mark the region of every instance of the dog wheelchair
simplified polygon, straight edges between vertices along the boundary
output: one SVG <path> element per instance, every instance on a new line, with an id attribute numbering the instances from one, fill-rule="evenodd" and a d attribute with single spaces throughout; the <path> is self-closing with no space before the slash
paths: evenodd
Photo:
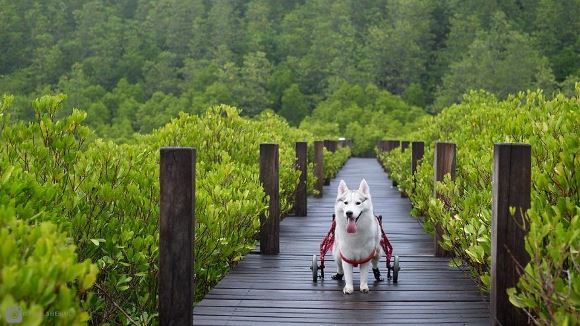
<path id="1" fill-rule="evenodd" d="M 333 248 L 335 237 L 335 228 L 336 228 L 335 214 L 332 215 L 332 224 L 326 236 L 322 240 L 320 244 L 320 263 L 318 265 L 317 256 L 313 254 L 311 267 L 312 272 L 312 279 L 315 284 L 320 279 L 324 280 L 325 258 L 326 253 Z M 393 281 L 393 283 L 398 283 L 398 276 L 400 269 L 399 260 L 398 256 L 392 256 L 393 250 L 392 245 L 391 245 L 383 228 L 381 215 L 376 217 L 380 227 L 381 235 L 380 245 L 384 252 L 386 257 L 387 279 Z M 382 281 L 379 269 L 372 269 L 374 276 L 377 281 Z M 342 280 L 342 274 L 337 277 L 333 276 L 333 279 Z M 393 261 L 391 265 L 391 258 L 393 258 Z"/>

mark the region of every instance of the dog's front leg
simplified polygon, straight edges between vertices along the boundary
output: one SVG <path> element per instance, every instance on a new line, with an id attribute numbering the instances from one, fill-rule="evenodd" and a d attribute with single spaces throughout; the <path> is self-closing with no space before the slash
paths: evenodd
<path id="1" fill-rule="evenodd" d="M 367 262 L 360 265 L 360 291 L 363 293 L 368 293 L 369 289 L 367 281 L 368 275 L 368 268 L 371 262 Z"/>
<path id="2" fill-rule="evenodd" d="M 350 264 L 343 261 L 342 261 L 345 279 L 345 286 L 343 289 L 343 293 L 346 294 L 351 294 L 353 291 L 353 266 Z"/>
<path id="3" fill-rule="evenodd" d="M 335 280 L 342 280 L 344 275 L 343 265 L 342 260 L 340 256 L 336 257 L 335 258 L 337 266 L 337 273 L 333 274 L 331 278 Z"/>

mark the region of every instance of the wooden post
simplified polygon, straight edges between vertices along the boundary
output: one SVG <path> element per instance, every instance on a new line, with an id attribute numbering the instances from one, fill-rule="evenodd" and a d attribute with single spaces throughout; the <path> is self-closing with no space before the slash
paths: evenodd
<path id="1" fill-rule="evenodd" d="M 196 153 L 194 148 L 160 148 L 160 209 L 159 232 L 159 321 L 160 325 L 193 325 L 193 271 L 194 260 L 193 256 L 195 208 L 195 163 Z"/>
<path id="2" fill-rule="evenodd" d="M 315 188 L 318 192 L 318 195 L 315 197 L 322 197 L 323 193 L 324 174 L 323 165 L 323 141 L 314 141 L 314 172 L 316 179 Z"/>
<path id="3" fill-rule="evenodd" d="M 435 182 L 443 180 L 446 174 L 450 174 L 451 179 L 455 180 L 456 164 L 456 145 L 453 143 L 437 142 L 435 146 L 434 163 L 434 180 Z M 443 249 L 439 244 L 442 240 L 442 234 L 443 232 L 440 225 L 436 223 L 434 233 L 434 240 L 435 256 L 440 257 L 449 256 L 449 252 Z M 440 199 L 441 197 L 434 189 L 434 196 Z"/>
<path id="4" fill-rule="evenodd" d="M 324 140 L 324 147 L 331 152 L 335 152 L 337 148 L 337 141 L 335 140 Z"/>
<path id="5" fill-rule="evenodd" d="M 394 150 L 396 148 L 400 146 L 400 141 L 396 140 L 387 140 L 386 143 L 386 149 L 384 150 L 389 151 Z"/>
<path id="6" fill-rule="evenodd" d="M 295 142 L 296 154 L 296 169 L 300 171 L 300 175 L 298 184 L 296 188 L 295 199 L 295 215 L 300 216 L 307 216 L 307 142 Z"/>
<path id="7" fill-rule="evenodd" d="M 336 151 L 337 147 L 337 141 L 333 140 L 324 140 L 324 147 L 329 151 L 334 153 Z M 324 179 L 324 185 L 330 185 L 330 181 L 331 177 L 329 177 Z"/>
<path id="8" fill-rule="evenodd" d="M 390 150 L 393 150 L 401 146 L 401 142 L 397 140 L 391 140 L 390 143 L 389 148 L 390 146 Z M 392 185 L 393 187 L 397 187 L 398 186 L 397 182 L 393 179 L 392 180 Z"/>
<path id="9" fill-rule="evenodd" d="M 383 163 L 379 158 L 379 154 L 380 154 L 385 151 L 385 140 L 378 140 L 376 145 L 378 150 L 377 157 L 377 159 L 380 165 L 383 169 L 383 171 L 387 171 L 385 170 L 385 166 Z"/>
<path id="10" fill-rule="evenodd" d="M 260 144 L 260 181 L 266 194 L 269 198 L 269 206 L 267 215 L 260 215 L 260 250 L 262 254 L 271 255 L 279 254 L 279 239 L 280 217 L 279 179 L 279 165 L 278 144 Z"/>
<path id="11" fill-rule="evenodd" d="M 524 311 L 512 305 L 506 292 L 508 288 L 514 287 L 530 259 L 525 249 L 525 236 L 528 228 L 521 228 L 526 225 L 523 215 L 530 207 L 531 173 L 531 147 L 527 144 L 509 144 L 503 143 L 494 145 L 493 186 L 492 221 L 491 286 L 491 293 L 490 297 L 492 325 L 528 325 L 528 319 Z M 515 215 L 510 214 L 510 207 L 515 208 Z"/>
<path id="12" fill-rule="evenodd" d="M 377 145 L 378 150 L 381 152 L 385 151 L 385 140 L 378 140 Z"/>
<path id="13" fill-rule="evenodd" d="M 418 141 L 416 142 L 412 142 L 412 152 L 411 167 L 413 178 L 413 193 L 415 190 L 416 184 L 415 173 L 420 162 L 423 158 L 424 154 L 424 142 Z"/>
<path id="14" fill-rule="evenodd" d="M 401 151 L 403 154 L 408 147 L 409 149 L 410 142 L 411 141 L 401 141 Z M 408 196 L 406 192 L 405 191 L 401 191 L 400 194 L 401 198 L 407 198 Z"/>

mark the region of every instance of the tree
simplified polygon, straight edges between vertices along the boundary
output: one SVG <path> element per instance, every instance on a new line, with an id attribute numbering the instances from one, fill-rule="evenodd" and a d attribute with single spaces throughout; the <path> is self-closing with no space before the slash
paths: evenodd
<path id="1" fill-rule="evenodd" d="M 485 89 L 502 97 L 529 88 L 543 87 L 549 95 L 555 85 L 554 78 L 548 65 L 548 60 L 532 46 L 532 42 L 527 35 L 512 29 L 511 25 L 507 22 L 504 13 L 498 12 L 494 17 L 492 29 L 488 32 L 482 32 L 478 33 L 476 40 L 470 45 L 468 51 L 461 61 L 451 64 L 449 72 L 443 77 L 443 84 L 437 94 L 435 108 L 440 109 L 460 100 L 463 94 L 472 89 Z"/>
<path id="2" fill-rule="evenodd" d="M 533 33 L 538 47 L 550 60 L 550 65 L 557 80 L 562 81 L 569 75 L 580 72 L 580 36 L 578 32 L 580 29 L 580 4 L 575 0 L 540 0 L 536 12 L 535 23 L 536 29 Z"/>
<path id="3" fill-rule="evenodd" d="M 284 117 L 290 124 L 296 126 L 309 114 L 308 101 L 304 94 L 300 90 L 298 84 L 292 84 L 289 88 L 285 90 L 282 99 L 282 108 L 278 113 Z"/>
<path id="4" fill-rule="evenodd" d="M 241 87 L 240 92 L 241 100 L 240 105 L 243 109 L 243 112 L 250 115 L 254 115 L 269 107 L 272 102 L 267 91 L 271 74 L 272 74 L 272 65 L 268 60 L 264 52 L 257 51 L 244 56 L 244 60 L 243 65 L 240 71 L 241 79 Z"/>
<path id="5" fill-rule="evenodd" d="M 368 59 L 368 68 L 377 84 L 395 94 L 401 94 L 412 82 L 421 84 L 422 78 L 426 71 L 431 45 L 433 41 L 433 34 L 431 33 L 432 15 L 434 8 L 433 3 L 429 1 L 413 0 L 409 1 L 395 0 L 389 2 L 387 6 L 387 19 L 369 28 L 369 33 L 366 52 Z"/>

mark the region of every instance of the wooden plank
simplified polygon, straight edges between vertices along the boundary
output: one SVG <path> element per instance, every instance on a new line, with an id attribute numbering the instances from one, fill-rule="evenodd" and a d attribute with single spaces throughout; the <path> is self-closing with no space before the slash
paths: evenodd
<path id="1" fill-rule="evenodd" d="M 268 214 L 260 216 L 260 253 L 268 255 L 274 255 L 279 253 L 280 247 L 279 235 L 280 227 L 280 209 L 279 186 L 279 169 L 278 144 L 260 144 L 260 180 L 266 194 L 269 198 L 269 203 Z"/>
<path id="2" fill-rule="evenodd" d="M 521 227 L 526 225 L 522 213 L 530 208 L 531 172 L 531 147 L 527 144 L 502 144 L 494 145 L 493 188 L 492 217 L 491 294 L 491 313 L 494 324 L 503 325 L 526 325 L 530 323 L 524 311 L 512 305 L 506 292 L 510 288 L 515 286 L 530 258 L 525 249 L 525 238 L 527 230 Z M 514 208 L 514 214 L 510 214 L 510 208 Z"/>
<path id="3" fill-rule="evenodd" d="M 159 325 L 192 325 L 192 318 L 191 309 L 193 305 L 193 253 L 195 185 L 195 148 L 160 148 L 160 206 L 159 239 Z"/>
<path id="4" fill-rule="evenodd" d="M 487 303 L 476 302 L 465 302 L 443 301 L 410 302 L 394 301 L 388 303 L 377 301 L 365 301 L 343 300 L 338 307 L 342 309 L 379 310 L 387 310 L 403 311 L 411 309 L 420 310 L 446 311 L 451 310 L 486 310 L 489 314 L 489 308 Z M 212 307 L 220 307 L 224 309 L 231 309 L 250 308 L 263 309 L 267 308 L 278 309 L 333 309 L 337 307 L 328 301 L 306 300 L 307 298 L 292 301 L 284 300 L 275 297 L 268 300 L 236 300 L 232 299 L 218 300 L 208 299 L 197 304 L 196 309 Z"/>
<path id="5" fill-rule="evenodd" d="M 300 216 L 307 216 L 307 142 L 295 142 L 296 158 L 296 169 L 300 171 L 300 175 L 298 184 L 296 188 L 294 210 L 295 215 Z"/>

